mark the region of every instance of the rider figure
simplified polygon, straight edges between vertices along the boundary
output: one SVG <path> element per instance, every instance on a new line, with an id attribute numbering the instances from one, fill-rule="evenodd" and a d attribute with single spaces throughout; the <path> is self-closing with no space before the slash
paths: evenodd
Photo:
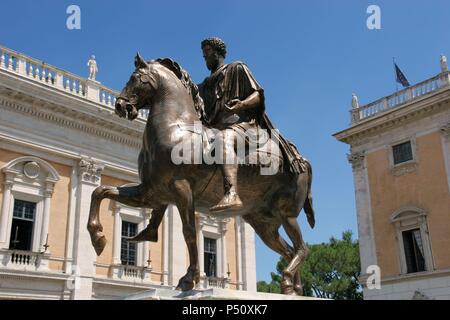
<path id="1" fill-rule="evenodd" d="M 239 210 L 243 205 L 237 190 L 237 182 L 238 164 L 236 160 L 235 142 L 239 133 L 252 128 L 256 130 L 264 113 L 264 95 L 263 90 L 245 64 L 241 62 L 235 62 L 228 64 L 224 63 L 227 51 L 225 43 L 220 38 L 209 38 L 203 41 L 201 45 L 207 68 L 211 71 L 211 75 L 204 80 L 199 86 L 199 93 L 204 102 L 205 120 L 211 127 L 221 130 L 224 144 L 223 153 L 224 163 L 221 167 L 224 181 L 224 196 L 217 205 L 212 207 L 209 211 Z"/>

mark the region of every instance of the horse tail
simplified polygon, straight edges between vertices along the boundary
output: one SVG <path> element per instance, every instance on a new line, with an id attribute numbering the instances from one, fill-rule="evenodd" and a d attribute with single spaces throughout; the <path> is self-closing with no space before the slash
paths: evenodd
<path id="1" fill-rule="evenodd" d="M 309 178 L 308 181 L 308 186 L 307 197 L 303 206 L 303 208 L 306 214 L 308 222 L 312 229 L 315 225 L 315 215 L 313 207 L 312 190 L 311 191 L 312 179 L 312 167 L 310 163 L 305 158 L 305 161 L 307 165 Z"/>

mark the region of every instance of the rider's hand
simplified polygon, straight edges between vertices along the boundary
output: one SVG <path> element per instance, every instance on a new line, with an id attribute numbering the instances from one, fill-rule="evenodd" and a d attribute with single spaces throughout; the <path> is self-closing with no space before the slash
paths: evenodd
<path id="1" fill-rule="evenodd" d="M 244 109 L 244 105 L 243 101 L 242 101 L 238 99 L 234 99 L 224 106 L 231 112 L 236 113 L 237 113 L 243 110 Z"/>

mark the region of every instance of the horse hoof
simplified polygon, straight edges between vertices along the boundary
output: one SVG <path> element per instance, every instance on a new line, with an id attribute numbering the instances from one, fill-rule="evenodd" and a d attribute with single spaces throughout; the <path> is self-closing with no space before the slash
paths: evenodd
<path id="1" fill-rule="evenodd" d="M 93 239 L 92 244 L 94 248 L 97 255 L 98 256 L 100 256 L 104 249 L 107 243 L 106 237 L 104 235 L 102 236 L 98 236 L 94 241 Z"/>
<path id="2" fill-rule="evenodd" d="M 288 287 L 281 288 L 281 291 L 283 295 L 288 295 L 295 296 L 297 295 L 292 286 Z"/>
<path id="3" fill-rule="evenodd" d="M 142 231 L 136 236 L 135 237 L 130 239 L 129 241 L 134 242 L 142 242 L 146 241 L 157 242 L 158 240 L 158 234 L 157 230 L 149 229 L 145 229 Z"/>
<path id="4" fill-rule="evenodd" d="M 296 295 L 293 284 L 289 281 L 285 281 L 287 280 L 281 282 L 281 293 L 285 295 Z"/>
<path id="5" fill-rule="evenodd" d="M 303 287 L 298 285 L 295 285 L 294 288 L 295 293 L 299 296 L 303 296 Z"/>
<path id="6" fill-rule="evenodd" d="M 179 284 L 177 285 L 176 290 L 180 290 L 183 291 L 183 292 L 192 290 L 194 287 L 195 286 L 193 281 L 190 281 L 180 280 Z"/>

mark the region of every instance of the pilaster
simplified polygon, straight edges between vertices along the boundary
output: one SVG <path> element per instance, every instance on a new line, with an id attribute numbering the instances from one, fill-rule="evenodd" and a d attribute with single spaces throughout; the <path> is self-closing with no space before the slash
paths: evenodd
<path id="1" fill-rule="evenodd" d="M 77 205 L 76 216 L 74 250 L 74 268 L 79 281 L 73 292 L 73 298 L 77 300 L 89 300 L 92 296 L 92 283 L 95 272 L 95 268 L 94 264 L 96 260 L 95 252 L 91 244 L 90 236 L 87 230 L 87 225 L 89 214 L 91 198 L 92 193 L 100 184 L 101 176 L 104 166 L 96 161 L 89 159 L 83 159 L 79 162 L 78 169 Z"/>

